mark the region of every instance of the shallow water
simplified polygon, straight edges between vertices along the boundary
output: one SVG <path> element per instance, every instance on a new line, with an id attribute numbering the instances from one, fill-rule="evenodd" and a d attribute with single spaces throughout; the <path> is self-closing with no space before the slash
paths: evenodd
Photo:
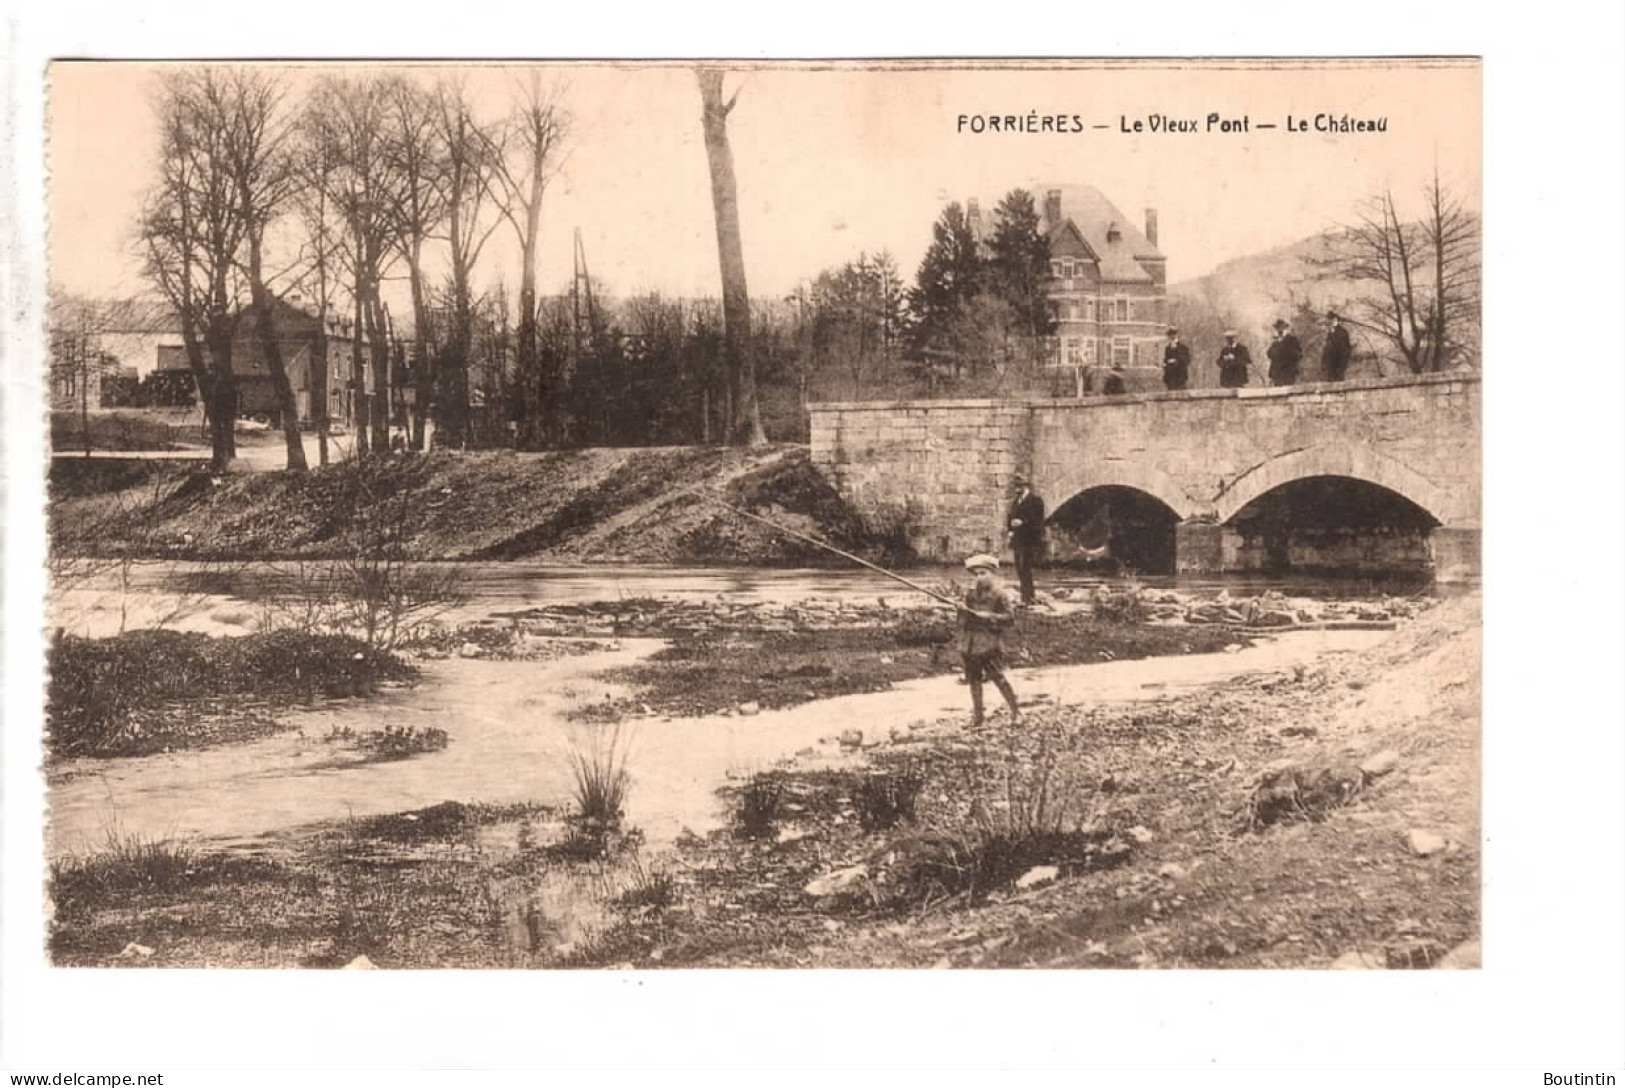
<path id="1" fill-rule="evenodd" d="M 463 573 L 460 588 L 467 598 L 445 617 L 456 620 L 482 619 L 496 611 L 656 597 L 681 601 L 720 600 L 730 604 L 784 604 L 814 598 L 835 602 L 872 603 L 881 598 L 896 606 L 928 600 L 892 578 L 858 568 L 837 569 L 591 565 L 568 566 L 522 561 L 425 564 L 453 568 Z M 154 624 L 215 634 L 241 634 L 257 628 L 265 599 L 292 580 L 296 563 L 224 564 L 145 560 L 106 567 L 56 596 L 52 622 L 75 634 L 99 637 Z M 1142 585 L 1204 595 L 1252 596 L 1273 588 L 1293 597 L 1355 600 L 1432 591 L 1425 582 L 1288 576 L 1158 577 L 1138 579 Z M 1038 586 L 1045 591 L 1123 584 L 1121 580 L 1073 569 L 1042 571 Z M 956 567 L 910 568 L 903 576 L 927 587 L 951 578 L 963 581 L 964 572 Z"/>
<path id="2" fill-rule="evenodd" d="M 624 640 L 613 650 L 543 662 L 455 659 L 427 662 L 420 685 L 363 701 L 339 700 L 289 712 L 296 731 L 241 745 L 128 759 L 68 761 L 52 771 L 50 849 L 53 856 L 97 850 L 113 828 L 123 835 L 239 843 L 313 822 L 404 811 L 449 801 L 496 803 L 530 801 L 567 806 L 572 792 L 568 753 L 594 728 L 566 720 L 571 709 L 625 692 L 593 675 L 645 656 L 659 647 L 658 640 Z M 645 719 L 629 725 L 631 786 L 625 816 L 657 850 L 686 829 L 702 835 L 727 818 L 715 791 L 730 777 L 760 770 L 844 729 L 861 728 L 871 742 L 912 723 L 968 714 L 968 695 L 951 675 L 907 682 L 885 692 L 827 699 L 779 711 L 678 720 Z M 1151 700 L 1258 671 L 1272 671 L 1311 661 L 1323 653 L 1367 648 L 1387 635 L 1370 631 L 1289 633 L 1236 652 L 1012 671 L 1012 680 L 1023 699 L 1075 704 Z M 322 739 L 337 725 L 365 732 L 391 725 L 435 726 L 451 735 L 447 749 L 389 762 L 365 762 Z"/>

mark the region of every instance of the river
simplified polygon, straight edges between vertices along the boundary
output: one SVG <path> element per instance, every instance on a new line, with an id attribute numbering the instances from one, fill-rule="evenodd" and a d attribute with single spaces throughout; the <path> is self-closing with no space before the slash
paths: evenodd
<path id="1" fill-rule="evenodd" d="M 569 719 L 583 703 L 625 694 L 599 675 L 655 651 L 660 640 L 626 639 L 601 652 L 540 662 L 460 659 L 425 662 L 420 683 L 364 700 L 339 700 L 287 711 L 289 731 L 249 743 L 130 759 L 64 761 L 51 768 L 51 854 L 93 851 L 115 830 L 120 835 L 243 844 L 311 822 L 410 810 L 447 801 L 568 803 L 571 792 L 568 754 L 587 728 Z M 658 847 L 687 829 L 702 834 L 724 819 L 715 790 L 731 775 L 762 769 L 860 722 L 873 740 L 916 723 L 965 713 L 967 696 L 950 675 L 908 682 L 882 693 L 834 698 L 756 715 L 638 720 L 632 737 L 629 818 Z M 463 564 L 470 598 L 457 610 L 465 619 L 526 606 L 649 597 L 777 603 L 812 597 L 834 600 L 893 598 L 908 591 L 880 575 L 842 571 L 628 567 L 556 567 L 519 563 Z M 238 635 L 255 628 L 259 603 L 287 570 L 144 561 L 100 572 L 60 595 L 58 619 L 68 630 L 100 636 L 162 619 L 179 628 Z M 1374 630 L 1287 633 L 1238 652 L 1014 671 L 1013 677 L 1025 700 L 1084 704 L 1155 699 L 1254 672 L 1305 664 L 1326 653 L 1362 649 L 1385 637 Z M 324 739 L 337 726 L 368 732 L 391 725 L 441 727 L 451 736 L 447 749 L 397 761 L 367 762 Z M 1187 591 L 1255 592 L 1273 585 L 1299 595 L 1361 596 L 1350 583 L 1183 581 L 1151 580 Z M 1054 572 L 1043 580 L 1046 587 L 1089 587 L 1102 579 Z M 958 571 L 910 571 L 926 582 Z M 824 744 L 827 759 L 860 758 Z"/>
<path id="2" fill-rule="evenodd" d="M 459 571 L 465 600 L 451 614 L 458 619 L 485 618 L 493 612 L 531 607 L 648 598 L 780 604 L 810 598 L 854 602 L 885 598 L 895 604 L 912 600 L 912 591 L 883 575 L 860 569 L 564 565 L 519 561 L 424 564 Z M 144 560 L 106 565 L 58 594 L 55 623 L 73 633 L 98 637 L 161 620 L 168 626 L 217 633 L 242 633 L 257 621 L 260 602 L 294 580 L 297 563 L 208 563 L 162 560 Z M 1299 598 L 1366 599 L 1433 591 L 1424 579 L 1323 578 L 1318 576 L 1290 575 L 1158 576 L 1139 578 L 1142 585 L 1204 595 L 1248 596 L 1274 589 Z M 1052 569 L 1039 573 L 1039 589 L 1049 591 L 1123 584 L 1121 579 L 1071 569 Z M 902 572 L 911 580 L 927 584 L 965 577 L 958 567 L 916 567 Z"/>

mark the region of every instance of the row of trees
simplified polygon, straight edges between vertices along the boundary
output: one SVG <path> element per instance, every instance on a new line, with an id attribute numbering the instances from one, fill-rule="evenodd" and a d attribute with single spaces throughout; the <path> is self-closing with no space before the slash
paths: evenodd
<path id="1" fill-rule="evenodd" d="M 351 317 L 358 450 L 386 447 L 391 321 L 380 290 L 387 277 L 403 272 L 408 281 L 418 359 L 411 442 L 422 449 L 431 417 L 442 442 L 465 441 L 469 415 L 467 375 L 478 304 L 474 271 L 493 232 L 507 224 L 520 242 L 522 306 L 535 314 L 535 256 L 543 195 L 561 160 L 569 120 L 555 93 L 531 82 L 504 119 L 479 118 L 463 84 L 448 79 L 428 87 L 398 75 L 324 76 L 297 102 L 283 76 L 262 69 L 201 67 L 163 75 L 155 97 L 162 135 L 158 178 L 149 193 L 138 224 L 146 274 L 173 308 L 210 425 L 216 464 L 234 457 L 235 377 L 231 357 L 240 331 L 249 330 L 270 374 L 285 429 L 289 469 L 305 468 L 294 397 L 276 332 L 276 301 L 296 291 L 309 296 L 323 316 L 313 357 L 312 404 L 322 457 L 326 458 L 326 316 L 345 304 Z M 535 321 L 521 321 L 518 344 L 520 365 L 535 365 Z"/>
<path id="2" fill-rule="evenodd" d="M 720 307 L 644 297 L 605 312 L 581 268 L 568 296 L 542 298 L 535 278 L 544 200 L 568 152 L 571 121 L 557 86 L 517 85 L 503 117 L 482 117 L 464 85 L 451 78 L 428 85 L 399 74 L 321 77 L 296 96 L 283 76 L 263 69 L 199 67 L 163 75 L 155 98 L 163 136 L 158 171 L 138 223 L 146 273 L 177 314 L 187 359 L 209 421 L 216 464 L 234 457 L 235 375 L 231 354 L 247 333 L 271 376 L 292 469 L 305 467 L 297 407 L 277 334 L 278 300 L 297 291 L 325 314 L 347 311 L 358 451 L 388 448 L 390 406 L 408 401 L 410 446 L 466 443 L 472 437 L 471 364 L 480 355 L 504 360 L 484 394 L 501 399 L 521 448 L 626 440 L 631 418 L 646 419 L 649 440 L 763 442 L 763 379 L 790 383 L 798 403 L 811 395 L 857 397 L 950 381 L 995 389 L 1034 375 L 1055 353 L 1049 243 L 1030 191 L 1015 188 L 998 203 L 985 236 L 959 203 L 943 209 L 911 287 L 889 254 L 865 254 L 814 277 L 776 311 L 753 304 L 746 284 L 728 120 L 739 99 L 718 69 L 697 70 L 701 128 L 710 166 L 721 285 Z M 1424 223 L 1402 221 L 1389 194 L 1339 239 L 1325 272 L 1367 286 L 1348 303 L 1351 320 L 1389 336 L 1412 369 L 1437 369 L 1461 352 L 1477 310 L 1477 221 L 1435 183 Z M 488 242 L 505 228 L 519 251 L 517 307 L 500 288 L 481 292 Z M 326 320 L 312 354 L 311 409 L 323 461 L 327 456 Z M 405 279 L 411 307 L 408 366 L 382 288 L 391 279 Z M 390 385 L 405 378 L 412 397 L 392 396 Z"/>

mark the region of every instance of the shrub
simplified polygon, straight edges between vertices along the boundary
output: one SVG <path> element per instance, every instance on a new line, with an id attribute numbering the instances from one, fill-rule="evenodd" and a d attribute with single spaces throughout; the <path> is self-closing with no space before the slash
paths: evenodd
<path id="1" fill-rule="evenodd" d="M 884 830 L 894 827 L 901 822 L 915 820 L 918 799 L 926 780 L 923 772 L 914 764 L 906 764 L 900 767 L 866 775 L 860 780 L 854 792 L 854 797 L 860 824 L 865 831 Z"/>
<path id="2" fill-rule="evenodd" d="M 635 857 L 626 865 L 631 884 L 614 900 L 616 906 L 625 910 L 648 908 L 658 911 L 667 909 L 675 904 L 677 899 L 675 879 L 670 872 L 663 869 L 647 869 L 639 858 Z"/>
<path id="3" fill-rule="evenodd" d="M 1093 614 L 1095 618 L 1111 623 L 1132 624 L 1145 623 L 1150 617 L 1150 608 L 1138 589 L 1101 593 L 1095 597 L 1093 604 Z"/>
<path id="4" fill-rule="evenodd" d="M 740 836 L 750 838 L 761 838 L 771 834 L 779 813 L 779 805 L 784 792 L 784 782 L 776 775 L 756 775 L 741 788 L 735 815 Z"/>
<path id="5" fill-rule="evenodd" d="M 355 691 L 369 688 L 380 679 L 411 676 L 412 668 L 388 653 L 369 651 L 360 641 L 341 635 L 304 635 L 290 631 L 218 638 L 198 633 L 148 629 L 102 639 L 60 636 L 52 646 L 48 701 L 50 751 L 56 755 L 99 754 L 123 750 L 159 718 L 163 708 L 180 702 L 233 695 L 304 695 L 316 691 Z"/>
<path id="6" fill-rule="evenodd" d="M 171 893 L 239 869 L 251 869 L 263 863 L 256 859 L 201 855 L 186 843 L 125 833 L 115 821 L 105 826 L 102 847 L 91 854 L 66 856 L 50 862 L 50 892 L 59 919 L 107 903 L 109 899 L 143 893 Z"/>
<path id="7" fill-rule="evenodd" d="M 349 726 L 334 726 L 324 739 L 329 743 L 345 743 L 376 759 L 383 760 L 401 759 L 412 755 L 445 749 L 450 742 L 447 732 L 435 727 L 399 726 L 391 724 L 380 730 L 358 731 Z"/>

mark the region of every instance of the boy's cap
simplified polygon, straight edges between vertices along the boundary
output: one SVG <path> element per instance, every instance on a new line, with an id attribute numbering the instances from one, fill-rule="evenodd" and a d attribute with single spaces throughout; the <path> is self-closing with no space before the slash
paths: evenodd
<path id="1" fill-rule="evenodd" d="M 975 571 L 984 569 L 992 571 L 996 571 L 1000 565 L 997 557 L 987 554 L 977 554 L 966 559 L 964 565 L 968 570 Z"/>

